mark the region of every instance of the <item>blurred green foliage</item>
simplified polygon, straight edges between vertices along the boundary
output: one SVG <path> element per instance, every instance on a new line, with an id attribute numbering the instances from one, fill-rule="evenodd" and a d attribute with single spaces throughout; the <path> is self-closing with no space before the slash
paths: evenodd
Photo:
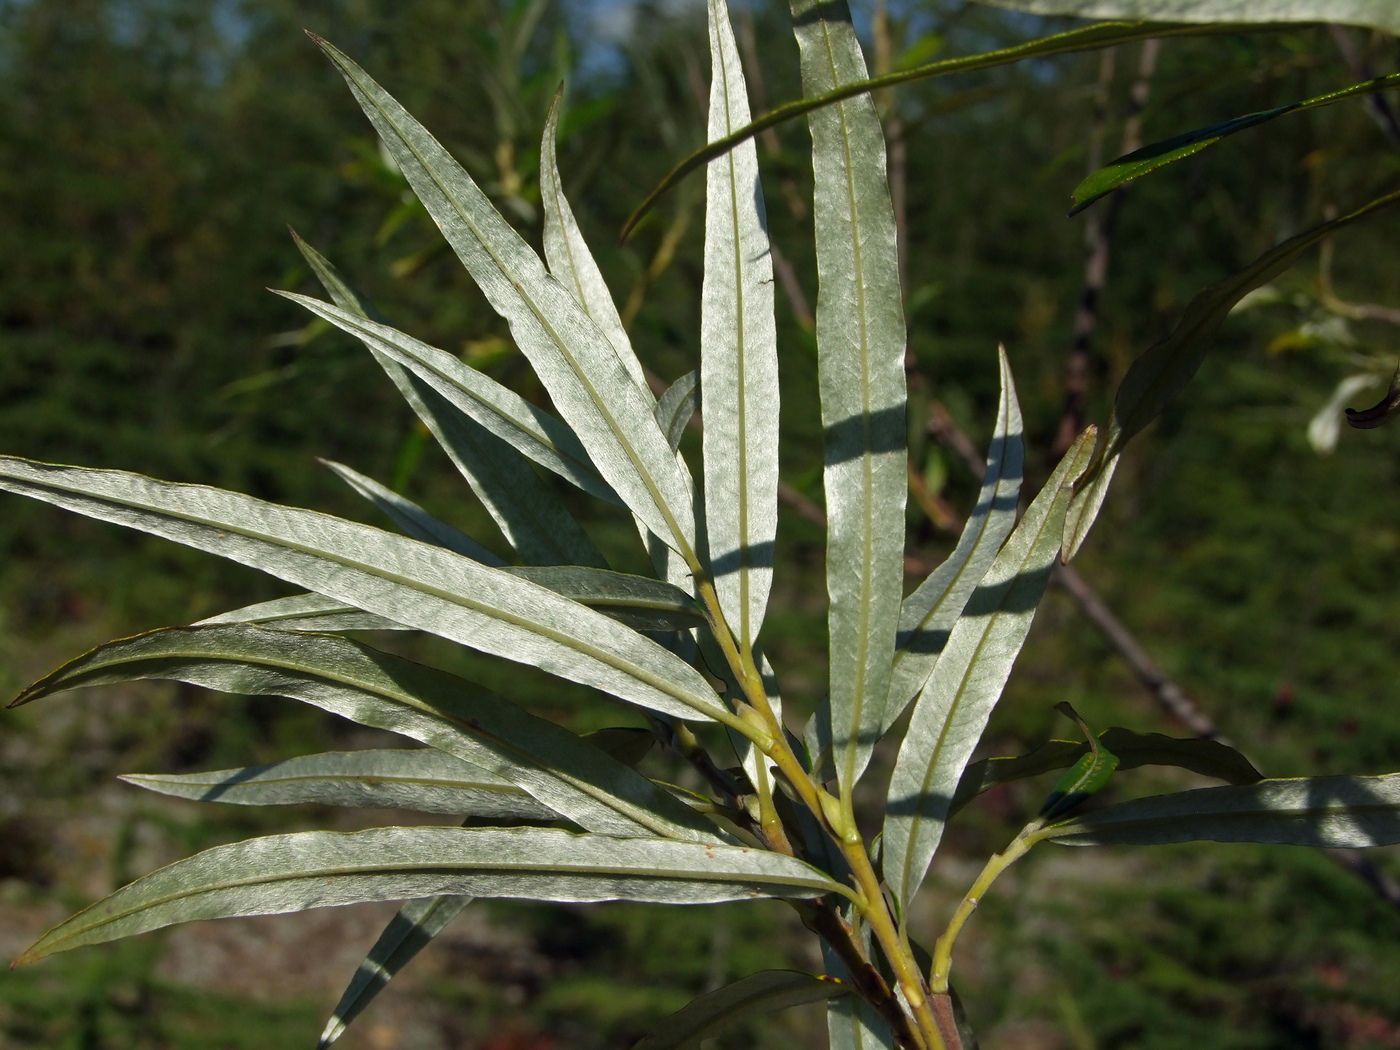
<path id="1" fill-rule="evenodd" d="M 288 223 L 329 256 L 399 325 L 541 398 L 519 354 L 379 150 L 342 85 L 298 29 L 310 27 L 353 55 L 444 140 L 531 240 L 538 241 L 536 139 L 557 83 L 569 81 L 561 164 L 567 189 L 648 366 L 667 382 L 696 364 L 702 214 L 697 185 L 683 186 L 620 248 L 614 234 L 642 194 L 702 135 L 703 13 L 682 3 L 637 4 L 628 35 L 602 39 L 599 18 L 624 8 L 563 0 L 2 0 L 0 27 L 0 442 L 6 452 L 213 484 L 356 517 L 365 512 L 313 458 L 328 455 L 391 483 L 501 550 L 492 525 L 361 349 L 262 289 L 311 287 L 284 227 Z M 1307 337 L 1319 316 L 1311 258 L 1279 282 L 1281 302 L 1239 314 L 1187 393 L 1130 451 L 1081 568 L 1154 654 L 1268 775 L 1400 769 L 1400 710 L 1392 702 L 1400 651 L 1397 430 L 1344 431 L 1334 454 L 1316 455 L 1304 428 L 1358 354 L 1379 361 L 1400 355 L 1395 326 L 1354 320 L 1348 345 Z M 1296 851 L 1197 848 L 1103 854 L 1046 849 L 989 898 L 958 971 L 986 1047 L 1371 1047 L 1400 1041 L 1400 918 L 1325 857 Z M 1032 484 L 1048 472 L 1084 258 L 1083 221 L 1062 215 L 1086 166 L 1102 57 L 1087 54 L 911 87 L 882 103 L 903 127 L 908 296 L 917 411 L 936 397 L 979 443 L 991 430 L 998 339 L 1007 344 L 1026 410 Z M 1117 230 L 1096 340 L 1090 417 L 1105 417 L 1108 394 L 1132 357 L 1165 332 L 1191 295 L 1284 237 L 1395 185 L 1400 158 L 1357 103 L 1309 113 L 1247 134 L 1130 187 Z M 501 907 L 492 913 L 557 962 L 552 979 L 504 1007 L 499 986 L 434 976 L 430 990 L 461 1010 L 461 1046 L 624 1046 L 645 1023 L 716 981 L 768 965 L 808 966 L 771 910 Z M 279 593 L 275 584 L 212 559 L 15 499 L 0 513 L 0 682 L 15 688 L 86 641 L 201 616 Z M 48 730 L 28 711 L 0 719 L 5 736 L 34 742 L 46 758 L 4 778 L 6 854 L 33 839 L 36 861 L 4 867 L 5 906 L 72 890 L 14 814 L 74 806 L 116 771 L 227 766 L 314 750 L 346 732 L 291 704 L 157 689 L 105 719 L 106 736 Z M 96 1048 L 306 1046 L 327 1003 L 254 1004 L 157 980 L 159 936 L 0 978 L 0 1046 Z M 1323 28 L 1168 42 L 1143 116 L 1147 140 L 1350 84 L 1352 77 Z M 1052 704 L 1068 698 L 1092 723 L 1176 732 L 1064 595 L 1051 595 L 987 738 L 1003 754 L 1058 734 Z M 824 672 L 820 530 L 785 511 L 768 647 L 796 711 L 816 703 Z M 886 62 L 919 61 L 1020 41 L 1058 24 L 956 3 L 890 1 Z M 813 350 L 797 297 L 780 304 L 785 480 L 819 499 L 820 453 Z M 794 124 L 760 140 L 773 234 L 808 304 L 815 300 L 804 127 Z M 1398 306 L 1396 216 L 1384 215 L 1333 245 L 1332 282 L 1342 300 Z M 485 658 L 455 657 L 454 669 L 581 730 L 636 720 L 575 689 Z M 734 5 L 757 45 L 756 110 L 796 95 L 795 50 L 780 3 Z M 1039 798 L 1020 788 L 989 793 L 951 834 L 954 857 L 998 850 Z M 249 813 L 164 816 L 136 813 L 191 849 L 249 831 Z M 1117 153 L 1138 53 L 1124 48 L 1109 78 L 1105 157 Z M 644 565 L 625 519 L 592 516 L 588 527 L 619 568 Z M 978 479 L 950 456 L 931 474 L 953 506 L 966 511 Z M 800 1022 L 727 1036 L 723 1046 L 781 1045 Z M 910 535 L 933 556 L 952 539 L 914 516 Z M 935 908 L 969 878 L 953 866 L 936 873 Z M 1378 73 L 1396 69 L 1395 40 L 1368 42 Z M 497 1020 L 524 1011 L 534 1029 L 505 1038 Z M 1105 795 L 1164 786 L 1130 773 Z M 405 641 L 419 658 L 446 660 L 447 646 Z M 932 447 L 915 419 L 916 463 Z"/>

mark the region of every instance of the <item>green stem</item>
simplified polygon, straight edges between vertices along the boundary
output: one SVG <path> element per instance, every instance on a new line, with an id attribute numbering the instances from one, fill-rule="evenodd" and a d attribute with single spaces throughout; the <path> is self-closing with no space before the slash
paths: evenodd
<path id="1" fill-rule="evenodd" d="M 928 990 L 918 965 L 902 940 L 852 814 L 849 799 L 837 800 L 812 780 L 792 750 L 781 725 L 769 703 L 762 679 L 750 652 L 739 648 L 724 618 L 718 597 L 710 578 L 694 566 L 697 591 L 710 616 L 712 630 L 749 704 L 768 731 L 766 741 L 756 725 L 746 734 L 777 767 L 816 818 L 832 832 L 855 876 L 859 898 L 855 902 L 888 959 L 915 1020 L 915 1032 L 924 1050 L 949 1050 L 929 1003 Z"/>
<path id="2" fill-rule="evenodd" d="M 959 905 L 947 927 L 935 945 L 929 984 L 934 995 L 948 995 L 953 946 L 963 927 L 976 909 L 988 889 L 1005 870 L 1027 852 L 1039 839 L 1036 834 L 1043 826 L 1039 818 L 1023 828 L 1006 850 L 991 857 Z"/>

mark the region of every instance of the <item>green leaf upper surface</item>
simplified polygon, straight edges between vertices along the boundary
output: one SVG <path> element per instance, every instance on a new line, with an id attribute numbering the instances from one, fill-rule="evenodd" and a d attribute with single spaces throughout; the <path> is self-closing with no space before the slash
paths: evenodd
<path id="1" fill-rule="evenodd" d="M 968 601 L 924 689 L 916 701 L 891 780 L 883 832 L 883 863 L 886 881 L 900 907 L 907 906 L 922 881 L 938 845 L 958 783 L 1022 647 L 1059 550 L 1064 514 L 1072 496 L 1072 484 L 1088 464 L 1094 435 L 1090 429 L 1069 450 L 1030 507 Z"/>
<path id="2" fill-rule="evenodd" d="M 707 717 L 737 723 L 699 672 L 653 641 L 603 615 L 520 578 L 434 546 L 313 511 L 284 507 L 215 488 L 167 483 L 129 473 L 49 465 L 0 456 L 0 487 L 218 554 L 389 619 L 495 655 L 522 662 L 677 718 Z"/>
<path id="3" fill-rule="evenodd" d="M 388 730 L 429 745 L 518 785 L 539 802 L 589 830 L 608 834 L 655 835 L 698 841 L 724 841 L 713 826 L 638 773 L 568 731 L 500 699 L 459 678 L 341 638 L 266 629 L 249 625 L 165 629 L 109 643 L 75 660 L 26 689 L 14 703 L 24 703 L 65 689 L 142 679 L 170 679 L 241 695 L 287 695 L 367 726 Z"/>
<path id="4" fill-rule="evenodd" d="M 1090 18 L 1149 18 L 1167 21 L 1249 23 L 1326 22 L 1362 25 L 1400 34 L 1400 8 L 1391 0 L 979 0 L 985 4 L 1045 15 L 1065 15 Z"/>
<path id="5" fill-rule="evenodd" d="M 382 355 L 412 374 L 451 405 L 523 455 L 596 497 L 615 503 L 621 502 L 615 492 L 599 475 L 579 439 L 563 422 L 451 355 L 392 328 L 315 298 L 288 292 L 277 292 L 356 337 L 377 355 Z"/>
<path id="6" fill-rule="evenodd" d="M 809 114 L 813 146 L 814 215 L 819 291 L 816 309 L 819 381 L 825 448 L 824 481 L 828 522 L 826 562 L 829 609 L 831 723 L 837 781 L 847 801 L 878 737 L 888 694 L 903 580 L 904 509 L 907 489 L 906 442 L 905 335 L 894 216 L 887 183 L 883 131 L 872 100 L 864 95 Z M 865 63 L 844 0 L 790 0 L 800 52 L 804 93 L 813 96 L 866 77 Z"/>
<path id="7" fill-rule="evenodd" d="M 250 623 L 288 630 L 331 632 L 351 630 L 411 630 L 404 625 L 316 593 L 307 593 L 258 603 L 200 620 L 192 626 Z"/>
<path id="8" fill-rule="evenodd" d="M 850 994 L 850 987 L 839 980 L 789 970 L 771 970 L 755 973 L 699 997 L 659 1023 L 645 1036 L 632 1046 L 632 1050 L 684 1050 L 718 1034 L 729 1026 L 751 1016 L 768 1014 L 791 1007 Z"/>
<path id="9" fill-rule="evenodd" d="M 766 897 L 808 898 L 844 890 L 816 869 L 785 855 L 755 849 L 661 839 L 624 838 L 535 828 L 489 829 L 443 827 L 376 828 L 355 833 L 309 832 L 265 837 L 213 848 L 136 880 L 50 930 L 15 962 L 20 966 L 62 951 L 199 919 L 271 914 L 379 900 L 398 900 L 451 894 L 573 902 L 617 900 L 680 904 L 697 904 Z"/>
<path id="10" fill-rule="evenodd" d="M 1260 28 L 1252 25 L 1186 25 L 1168 22 L 1103 22 L 997 50 L 943 60 L 866 79 L 857 79 L 822 93 L 781 105 L 724 138 L 710 143 L 681 160 L 649 193 L 624 224 L 621 236 L 624 241 L 655 203 L 694 170 L 766 130 L 815 111 L 870 92 L 929 78 L 979 71 L 1029 59 L 1093 50 L 1147 38 L 1215 34 Z"/>
<path id="11" fill-rule="evenodd" d="M 1400 85 L 1400 74 L 1392 74 L 1299 102 L 1238 117 L 1150 144 L 1117 159 L 1087 176 L 1073 191 L 1071 215 L 1078 213 L 1122 184 L 1206 149 L 1228 136 L 1270 121 L 1286 114 L 1331 105 L 1349 98 L 1372 94 Z"/>
<path id="12" fill-rule="evenodd" d="M 725 619 L 742 649 L 751 650 L 763 621 L 772 580 L 777 514 L 779 393 L 773 267 L 755 144 L 751 140 L 711 163 L 708 173 L 701 320 L 700 381 L 703 419 L 704 490 L 710 569 Z M 710 139 L 722 138 L 749 120 L 749 105 L 742 65 L 725 0 L 708 0 L 708 21 L 712 71 L 708 131 Z"/>
<path id="13" fill-rule="evenodd" d="M 411 537 L 440 546 L 487 565 L 499 567 L 505 563 L 492 552 L 470 537 L 433 516 L 415 503 L 374 480 L 342 464 L 328 460 L 319 460 L 333 471 L 355 491 L 377 507 Z"/>
<path id="14" fill-rule="evenodd" d="M 558 820 L 560 815 L 538 802 L 515 783 L 434 748 L 394 750 L 368 750 L 307 755 L 265 765 L 190 774 L 127 774 L 120 779 L 159 793 L 188 799 L 247 805 L 279 805 L 309 803 L 366 808 L 394 808 L 446 815 L 542 821 Z"/>
<path id="15" fill-rule="evenodd" d="M 1118 770 L 1126 770 L 1146 765 L 1166 765 L 1185 769 L 1234 784 L 1252 784 L 1264 778 L 1246 757 L 1233 748 L 1218 741 L 1195 738 L 1174 738 L 1156 733 L 1140 733 L 1115 727 L 1100 734 L 1100 742 L 1119 759 Z M 1088 751 L 1087 743 L 1053 739 L 1022 756 L 993 757 L 970 764 L 961 777 L 950 807 L 950 816 L 960 810 L 979 794 L 1001 783 L 1034 777 L 1053 770 L 1069 768 Z"/>
<path id="16" fill-rule="evenodd" d="M 1207 788 L 1141 799 L 1097 811 L 1045 829 L 1040 835 L 1063 845 L 1148 845 L 1191 841 L 1250 842 L 1334 848 L 1360 848 L 1400 843 L 1400 773 L 1380 776 L 1340 776 L 1264 780 L 1252 785 Z"/>
<path id="17" fill-rule="evenodd" d="M 887 730 L 924 686 L 963 607 L 1015 525 L 1024 461 L 1023 427 L 1018 399 L 1004 348 L 998 349 L 1002 388 L 998 415 L 980 495 L 951 555 L 902 603 L 890 691 L 882 726 Z"/>
<path id="18" fill-rule="evenodd" d="M 1134 361 L 1118 388 L 1109 428 L 1095 453 L 1094 464 L 1078 485 L 1075 500 L 1065 521 L 1064 560 L 1069 561 L 1082 545 L 1104 499 L 1125 443 L 1150 423 L 1193 378 L 1205 356 L 1217 331 L 1234 306 L 1249 292 L 1261 286 L 1291 267 L 1307 250 L 1340 229 L 1400 200 L 1399 190 L 1377 198 L 1349 214 L 1323 224 L 1279 244 L 1236 273 L 1203 289 L 1190 301 L 1180 322 L 1166 339 L 1148 349 Z"/>
<path id="19" fill-rule="evenodd" d="M 582 441 L 599 473 L 656 535 L 689 560 L 694 560 L 695 527 L 690 487 L 653 416 L 653 401 L 636 386 L 609 340 L 562 285 L 549 275 L 539 257 L 505 221 L 467 173 L 432 136 L 356 64 L 327 42 L 316 40 L 337 67 L 422 203 L 494 308 L 508 322 L 516 343 L 533 365 L 555 407 Z"/>
<path id="20" fill-rule="evenodd" d="M 407 901 L 387 926 L 364 960 L 357 968 L 318 1041 L 317 1050 L 325 1050 L 341 1036 L 349 1025 L 392 978 L 457 916 L 471 900 L 471 896 L 447 895 Z"/>
<path id="21" fill-rule="evenodd" d="M 633 349 L 613 299 L 563 192 L 557 161 L 556 143 L 562 89 L 550 107 L 542 137 L 540 171 L 540 193 L 544 216 L 543 243 L 545 258 L 552 276 L 566 288 L 608 340 L 645 399 L 652 399 L 644 370 Z"/>

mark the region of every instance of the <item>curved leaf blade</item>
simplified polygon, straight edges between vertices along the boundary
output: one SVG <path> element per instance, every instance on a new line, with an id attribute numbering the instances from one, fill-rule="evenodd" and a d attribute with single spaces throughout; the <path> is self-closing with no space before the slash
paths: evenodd
<path id="1" fill-rule="evenodd" d="M 698 372 L 692 371 L 680 377 L 666 389 L 658 400 L 656 411 L 657 422 L 665 434 L 673 450 L 678 450 L 683 434 L 699 406 L 700 394 Z"/>
<path id="2" fill-rule="evenodd" d="M 0 487 L 87 515 L 155 534 L 246 564 L 348 604 L 487 653 L 530 664 L 563 678 L 598 688 L 626 700 L 680 718 L 710 717 L 727 724 L 739 721 L 721 703 L 699 672 L 659 645 L 603 615 L 503 571 L 487 567 L 437 547 L 316 512 L 272 504 L 221 489 L 164 482 L 129 473 L 57 466 L 0 456 Z"/>
<path id="3" fill-rule="evenodd" d="M 198 801 L 214 801 L 240 805 L 285 805 L 310 803 L 361 808 L 390 808 L 461 817 L 553 821 L 561 815 L 536 801 L 515 783 L 434 748 L 411 750 L 369 750 L 308 755 L 257 766 L 187 774 L 126 774 L 119 779 L 158 793 Z"/>
<path id="4" fill-rule="evenodd" d="M 1238 272 L 1201 290 L 1189 303 L 1180 322 L 1166 339 L 1148 349 L 1135 360 L 1118 388 L 1109 429 L 1096 452 L 1093 465 L 1077 485 L 1076 497 L 1065 522 L 1064 562 L 1068 562 L 1081 547 L 1104 500 L 1113 473 L 1126 443 L 1147 425 L 1185 388 L 1201 365 L 1215 335 L 1231 310 L 1244 296 L 1290 268 L 1310 248 L 1338 230 L 1400 200 L 1400 190 L 1376 198 L 1351 213 L 1313 228 L 1276 246 Z"/>
<path id="5" fill-rule="evenodd" d="M 899 1047 L 889 1026 L 862 997 L 851 995 L 835 997 L 828 1001 L 826 1012 L 828 1036 L 828 1050 L 895 1050 Z M 842 980 L 849 981 L 849 971 L 837 954 L 829 945 L 823 944 L 823 956 L 826 967 Z M 868 943 L 869 936 L 866 932 L 865 937 Z"/>
<path id="6" fill-rule="evenodd" d="M 544 217 L 543 242 L 545 256 L 551 275 L 565 287 L 606 337 L 637 387 L 648 400 L 652 397 L 643 368 L 635 353 L 613 299 L 594 257 L 582 235 L 571 207 L 563 192 L 557 159 L 557 134 L 562 95 L 562 85 L 549 109 L 542 138 L 540 166 L 540 193 Z"/>
<path id="7" fill-rule="evenodd" d="M 351 630 L 411 630 L 403 625 L 319 594 L 307 593 L 250 605 L 198 621 L 191 626 L 203 626 L 247 623 L 294 631 L 331 632 Z"/>
<path id="8" fill-rule="evenodd" d="M 441 445 L 523 561 L 533 564 L 580 564 L 604 567 L 607 563 L 586 532 L 517 449 L 462 412 L 419 377 L 391 361 L 379 359 L 399 391 Z"/>
<path id="9" fill-rule="evenodd" d="M 619 502 L 608 486 L 598 477 L 577 439 L 562 423 L 450 356 L 386 327 L 387 340 L 371 339 L 360 330 L 359 337 L 477 494 L 511 544 L 528 563 L 549 564 L 564 562 L 605 565 L 605 560 L 576 521 L 521 458 L 531 455 L 603 498 Z M 380 321 L 384 318 L 340 276 L 333 265 L 293 233 L 300 251 L 340 309 L 357 319 Z M 421 510 L 394 494 L 372 493 L 359 484 L 361 493 L 379 502 L 396 520 L 413 519 L 409 534 L 436 543 L 439 530 Z M 406 348 L 413 361 L 424 365 L 417 374 L 393 354 L 393 347 Z M 455 540 L 440 545 L 477 557 Z M 500 560 L 490 556 L 476 559 L 498 565 Z M 335 322 L 355 333 L 355 324 Z"/>
<path id="10" fill-rule="evenodd" d="M 506 572 L 539 585 L 639 630 L 664 631 L 693 629 L 707 623 L 705 615 L 693 597 L 671 584 L 650 578 L 578 565 L 507 568 Z"/>
<path id="11" fill-rule="evenodd" d="M 453 407 L 516 451 L 594 496 L 615 504 L 622 503 L 615 492 L 598 474 L 579 439 L 563 422 L 451 355 L 391 327 L 314 298 L 289 292 L 277 292 L 360 340 L 376 355 L 381 355 L 407 371 Z"/>
<path id="12" fill-rule="evenodd" d="M 1119 771 L 1150 765 L 1174 766 L 1233 784 L 1252 784 L 1264 778 L 1242 753 L 1218 741 L 1195 738 L 1175 738 L 1157 733 L 1141 733 L 1114 726 L 1098 737 L 1105 747 L 1119 758 Z M 987 758 L 969 765 L 961 777 L 950 807 L 949 817 L 961 810 L 978 795 L 1000 784 L 1033 777 L 1055 770 L 1069 768 L 1087 752 L 1087 743 L 1052 739 L 1024 755 Z"/>
<path id="13" fill-rule="evenodd" d="M 1207 788 L 1146 798 L 1106 808 L 1045 829 L 1037 836 L 1064 845 L 1151 845 L 1192 841 L 1249 842 L 1329 848 L 1362 848 L 1400 843 L 1400 773 L 1380 776 L 1341 776 L 1263 780 L 1253 785 Z"/>
<path id="14" fill-rule="evenodd" d="M 662 1021 L 633 1046 L 631 1050 L 687 1050 L 750 1016 L 768 1014 L 792 1007 L 850 994 L 850 987 L 839 980 L 796 971 L 770 970 L 752 974 L 699 997 Z"/>
<path id="15" fill-rule="evenodd" d="M 317 1050 L 324 1050 L 336 1041 L 353 1021 L 394 976 L 454 919 L 472 900 L 471 896 L 449 895 L 407 901 L 378 939 L 363 962 L 357 968 L 318 1041 Z"/>
<path id="16" fill-rule="evenodd" d="M 610 342 L 562 285 L 549 275 L 539 257 L 503 219 L 468 174 L 428 132 L 354 62 L 323 39 L 315 38 L 342 75 L 422 203 L 494 308 L 508 323 L 517 344 L 530 361 L 557 409 L 588 450 L 597 470 L 650 529 L 690 562 L 694 562 L 695 527 L 690 488 L 654 418 L 652 399 L 637 388 Z"/>
<path id="17" fill-rule="evenodd" d="M 1031 59 L 1105 48 L 1148 38 L 1228 33 L 1267 28 L 1259 25 L 1196 25 L 1151 21 L 1116 21 L 1101 23 L 1056 34 L 1011 47 L 935 62 L 866 79 L 857 79 L 821 94 L 781 105 L 720 140 L 713 141 L 680 161 L 649 193 L 624 224 L 619 239 L 624 242 L 639 222 L 665 194 L 693 171 L 762 132 L 815 111 L 870 92 L 930 78 L 973 72 Z"/>
<path id="18" fill-rule="evenodd" d="M 926 683 L 947 638 L 968 599 L 1014 527 L 1024 466 L 1023 424 L 1019 404 L 1005 349 L 997 348 L 1001 375 L 1001 393 L 996 426 L 987 459 L 987 466 L 978 500 L 951 555 L 902 603 L 889 699 L 882 722 L 882 736 Z"/>
<path id="19" fill-rule="evenodd" d="M 771 587 L 777 518 L 779 392 L 773 266 L 755 144 L 751 140 L 713 162 L 708 171 L 704 270 L 701 313 L 701 410 L 707 423 L 703 431 L 705 513 L 710 569 L 723 613 L 743 651 L 751 651 L 762 624 Z M 711 139 L 722 137 L 749 121 L 750 111 L 742 65 L 725 0 L 708 0 L 708 22 L 712 70 L 708 132 Z"/>
<path id="20" fill-rule="evenodd" d="M 828 518 L 827 573 L 832 737 L 838 784 L 847 803 L 879 733 L 888 694 L 903 578 L 904 509 L 906 496 L 905 335 L 894 217 L 887 183 L 883 132 L 871 98 L 863 96 L 809 113 L 815 183 L 814 208 L 819 286 L 816 317 L 821 412 L 825 438 L 824 480 Z M 806 95 L 817 96 L 866 77 L 865 63 L 844 0 L 790 0 Z"/>
<path id="21" fill-rule="evenodd" d="M 543 587 L 639 630 L 671 631 L 694 628 L 705 622 L 704 615 L 692 597 L 673 585 L 645 577 L 580 565 L 556 566 L 498 566 L 505 572 Z M 286 629 L 332 631 L 359 629 L 406 629 L 401 625 L 317 594 L 306 594 L 253 605 L 199 621 L 199 625 L 225 623 L 257 623 Z"/>
<path id="22" fill-rule="evenodd" d="M 371 478 L 335 461 L 320 459 L 322 463 L 330 469 L 357 493 L 373 504 L 400 527 L 405 533 L 413 538 L 445 548 L 488 565 L 500 568 L 505 562 L 472 538 L 430 514 L 417 504 Z"/>
<path id="23" fill-rule="evenodd" d="M 724 841 L 711 824 L 639 774 L 558 725 L 532 715 L 462 679 L 339 637 L 272 630 L 249 625 L 165 629 L 112 642 L 72 661 L 29 687 L 14 702 L 15 706 L 67 689 L 141 679 L 177 680 L 219 691 L 249 695 L 280 695 L 305 702 L 358 723 L 394 732 L 438 749 L 519 786 L 544 805 L 589 830 L 619 835 L 656 835 L 707 842 Z"/>
<path id="24" fill-rule="evenodd" d="M 996 704 L 1028 632 L 1059 550 L 1064 516 L 1073 492 L 1072 484 L 1088 464 L 1093 441 L 1091 427 L 1065 455 L 970 598 L 914 708 L 891 780 L 883 832 L 883 858 L 886 880 L 897 903 L 906 908 L 922 882 L 940 840 L 959 780 Z"/>
<path id="25" fill-rule="evenodd" d="M 371 901 L 457 895 L 576 902 L 619 900 L 679 904 L 714 903 L 760 897 L 808 898 L 845 890 L 814 868 L 784 855 L 746 848 L 658 839 L 625 838 L 538 828 L 488 829 L 445 827 L 376 828 L 355 833 L 307 832 L 258 838 L 210 849 L 138 879 L 50 930 L 14 962 L 22 966 L 58 952 L 146 932 L 176 923 L 203 919 L 272 914 Z"/>
<path id="26" fill-rule="evenodd" d="M 1301 22 L 1329 22 L 1362 25 L 1400 34 L 1400 12 L 1390 0 L 979 0 L 990 5 L 1038 14 L 1102 18 L 1149 18 L 1195 22 L 1270 23 Z M 1246 27 L 1236 26 L 1236 31 Z"/>
<path id="27" fill-rule="evenodd" d="M 1070 215 L 1075 215 L 1125 183 L 1204 150 L 1229 136 L 1271 121 L 1286 114 L 1327 106 L 1350 98 L 1374 94 L 1400 85 L 1400 73 L 1377 78 L 1295 103 L 1237 117 L 1151 144 L 1118 158 L 1087 176 L 1073 191 Z"/>
<path id="28" fill-rule="evenodd" d="M 388 320 L 371 301 L 350 284 L 332 263 L 299 235 L 295 229 L 288 227 L 296 246 L 318 280 L 337 306 L 351 314 L 387 325 Z"/>

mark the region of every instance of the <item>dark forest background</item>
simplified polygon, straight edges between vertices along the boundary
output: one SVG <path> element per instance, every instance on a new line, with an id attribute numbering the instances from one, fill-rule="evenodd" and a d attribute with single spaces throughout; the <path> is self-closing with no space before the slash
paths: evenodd
<path id="1" fill-rule="evenodd" d="M 316 290 L 286 231 L 295 226 L 405 328 L 542 400 L 522 358 L 379 149 L 347 91 L 301 29 L 322 33 L 359 61 L 450 147 L 527 237 L 538 243 L 537 138 L 557 84 L 569 83 L 560 168 L 646 366 L 667 382 L 697 365 L 703 193 L 692 179 L 619 248 L 616 230 L 665 169 L 701 141 L 707 65 L 702 4 L 555 0 L 0 0 L 0 450 L 36 458 L 133 470 L 379 522 L 314 457 L 334 458 L 387 482 L 504 552 L 494 527 L 363 349 L 264 289 Z M 1400 213 L 1384 213 L 1310 256 L 1230 320 L 1192 387 L 1132 449 L 1079 569 L 1158 662 L 1267 776 L 1400 769 L 1400 428 L 1342 432 L 1333 452 L 1316 451 L 1307 427 L 1343 378 L 1388 373 L 1400 359 Z M 979 479 L 925 425 L 946 417 L 984 448 L 994 417 L 997 342 L 1007 345 L 1026 414 L 1031 485 L 1053 465 L 1090 217 L 1063 214 L 1096 149 L 1118 155 L 1141 79 L 1145 141 L 1354 83 L 1334 33 L 1315 28 L 1167 41 L 1149 79 L 1137 45 L 910 86 L 883 101 L 904 205 L 914 467 L 937 513 L 967 513 Z M 1328 856 L 1305 850 L 1195 846 L 1148 851 L 1043 850 L 997 888 L 975 921 L 957 972 L 985 1048 L 994 1049 L 1400 1047 L 1400 911 Z M 331 810 L 272 813 L 175 805 L 113 781 L 118 772 L 213 769 L 378 741 L 291 703 L 152 686 L 78 694 L 0 716 L 0 945 L 12 954 L 61 914 L 179 854 L 273 828 L 358 825 Z M 504 904 L 469 908 L 462 934 L 428 950 L 344 1039 L 346 1047 L 622 1048 L 694 992 L 762 966 L 818 967 L 780 909 L 523 908 Z M 0 1048 L 307 1048 L 382 916 L 371 912 L 202 925 L 61 958 L 0 977 Z M 1089 365 L 1089 418 L 1104 419 L 1109 394 L 1131 359 L 1168 330 L 1194 292 L 1288 236 L 1396 186 L 1400 153 L 1358 101 L 1285 118 L 1133 185 L 1120 203 Z M 287 593 L 277 582 L 195 553 L 7 496 L 0 500 L 0 685 L 10 694 L 89 644 Z M 1070 731 L 1051 706 L 1068 699 L 1093 723 L 1184 734 L 1064 592 L 1052 589 L 988 736 L 988 753 L 1015 754 Z M 806 128 L 798 122 L 760 140 L 771 224 L 790 278 L 779 295 L 785 482 L 820 502 L 820 438 L 807 304 L 815 301 Z M 856 2 L 873 65 L 888 69 L 1029 39 L 1060 24 L 944 0 Z M 822 532 L 790 504 L 784 510 L 768 650 L 796 710 L 814 705 L 824 676 Z M 949 837 L 924 903 L 928 929 L 1036 804 L 1034 786 L 988 793 Z M 418 640 L 410 648 L 581 730 L 636 720 L 579 689 Z M 798 95 L 795 48 L 781 3 L 733 0 L 757 111 Z M 724 1047 L 813 1045 L 821 1016 L 800 1012 L 724 1038 Z M 617 566 L 643 566 L 628 523 L 578 507 Z M 912 502 L 910 551 L 939 558 L 957 538 Z M 1346 40 L 1378 74 L 1396 70 L 1396 40 L 1353 31 Z M 1114 782 L 1118 796 L 1190 782 L 1136 772 Z"/>

